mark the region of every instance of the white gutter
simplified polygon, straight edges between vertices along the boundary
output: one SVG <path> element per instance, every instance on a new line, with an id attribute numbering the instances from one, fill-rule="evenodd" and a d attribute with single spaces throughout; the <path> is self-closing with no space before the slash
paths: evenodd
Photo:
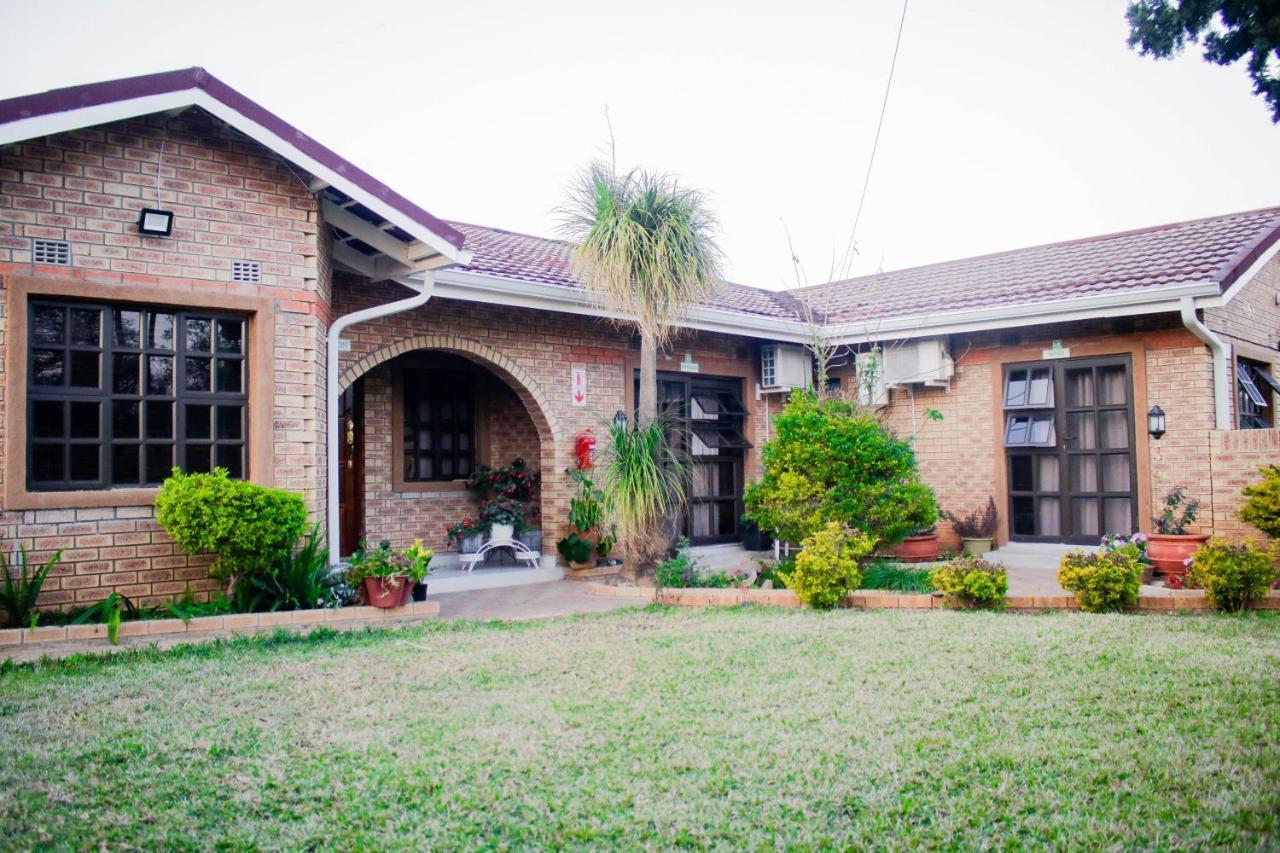
<path id="1" fill-rule="evenodd" d="M 1228 364 L 1231 348 L 1203 323 L 1197 315 L 1195 301 L 1188 296 L 1180 300 L 1180 314 L 1184 326 L 1208 346 L 1212 354 L 1213 366 L 1213 385 L 1215 412 L 1215 429 L 1226 430 L 1231 428 L 1228 391 L 1232 386 L 1229 380 Z"/>
<path id="2" fill-rule="evenodd" d="M 432 296 L 435 277 L 434 269 L 422 272 L 423 279 L 418 291 L 411 297 L 361 310 L 337 318 L 329 328 L 327 352 L 327 415 L 329 422 L 327 432 L 327 520 L 329 559 L 332 566 L 339 563 L 341 550 L 339 500 L 339 473 L 338 469 L 340 430 L 336 420 L 340 402 L 339 377 L 339 343 L 342 333 L 352 325 L 418 308 L 426 304 Z M 406 279 L 395 279 L 410 289 L 419 285 Z"/>

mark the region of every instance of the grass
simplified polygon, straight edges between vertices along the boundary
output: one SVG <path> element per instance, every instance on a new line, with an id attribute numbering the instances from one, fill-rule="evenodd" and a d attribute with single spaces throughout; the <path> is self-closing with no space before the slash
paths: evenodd
<path id="1" fill-rule="evenodd" d="M 1267 617 L 1158 617 L 885 611 L 820 613 L 750 609 L 713 611 L 652 609 L 533 624 L 436 624 L 403 632 L 254 640 L 11 669 L 0 677 L 0 813 L 7 847 L 315 848 L 586 846 L 692 846 L 1025 847 L 1277 847 L 1280 833 L 1280 620 Z"/>

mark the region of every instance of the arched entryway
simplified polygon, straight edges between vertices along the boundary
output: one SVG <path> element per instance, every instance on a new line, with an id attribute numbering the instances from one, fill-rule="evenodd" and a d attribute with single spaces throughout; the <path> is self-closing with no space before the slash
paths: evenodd
<path id="1" fill-rule="evenodd" d="M 439 553 L 456 547 L 444 534 L 449 525 L 477 515 L 480 499 L 464 482 L 477 465 L 501 468 L 519 459 L 544 477 L 540 509 L 549 506 L 548 496 L 558 492 L 557 452 L 561 443 L 560 426 L 539 385 L 514 361 L 480 342 L 459 336 L 429 335 L 409 338 L 363 357 L 345 371 L 340 382 L 343 404 L 338 425 L 342 450 L 339 484 L 342 542 L 390 540 L 393 547 L 405 547 L 418 537 Z M 554 553 L 548 532 L 541 546 L 544 553 Z M 534 529 L 540 529 L 549 513 L 543 512 L 534 520 Z"/>

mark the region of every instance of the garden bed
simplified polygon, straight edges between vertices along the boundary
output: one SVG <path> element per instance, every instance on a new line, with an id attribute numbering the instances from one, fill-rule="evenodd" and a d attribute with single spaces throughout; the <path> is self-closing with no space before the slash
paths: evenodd
<path id="1" fill-rule="evenodd" d="M 647 601 L 676 606 L 733 606 L 745 604 L 799 608 L 800 604 L 794 592 L 788 589 L 728 588 L 668 588 L 622 587 L 592 583 L 587 588 L 591 595 L 640 597 Z M 844 597 L 842 607 L 854 609 L 954 609 L 940 594 L 896 593 L 877 590 L 859 590 Z M 1210 609 L 1204 590 L 1168 589 L 1161 593 L 1142 594 L 1132 612 L 1206 611 Z M 1074 595 L 1053 596 L 1005 596 L 1004 610 L 1019 612 L 1079 609 Z M 1280 591 L 1273 590 L 1265 597 L 1250 602 L 1249 609 L 1266 610 L 1280 610 Z"/>
<path id="2" fill-rule="evenodd" d="M 131 620 L 119 623 L 118 634 L 120 639 L 145 636 L 205 635 L 254 633 L 292 627 L 307 628 L 323 625 L 330 627 L 359 627 L 390 622 L 410 622 L 433 618 L 440 612 L 438 602 L 416 602 L 403 607 L 385 609 L 363 606 L 254 613 L 242 613 L 196 617 L 184 621 L 176 618 Z M 108 626 L 104 623 L 92 623 L 0 630 L 0 657 L 13 648 L 73 641 L 108 640 Z"/>

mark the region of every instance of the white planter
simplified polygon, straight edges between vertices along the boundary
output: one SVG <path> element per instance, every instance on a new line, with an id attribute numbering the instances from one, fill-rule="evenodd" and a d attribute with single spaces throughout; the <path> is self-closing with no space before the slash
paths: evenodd
<path id="1" fill-rule="evenodd" d="M 460 552 L 464 554 L 473 554 L 479 552 L 484 543 L 484 538 L 482 534 L 475 535 L 462 538 L 460 545 Z"/>
<path id="2" fill-rule="evenodd" d="M 514 534 L 514 526 L 510 524 L 493 524 L 491 530 L 489 540 L 491 543 L 502 544 L 506 544 L 512 541 Z"/>

